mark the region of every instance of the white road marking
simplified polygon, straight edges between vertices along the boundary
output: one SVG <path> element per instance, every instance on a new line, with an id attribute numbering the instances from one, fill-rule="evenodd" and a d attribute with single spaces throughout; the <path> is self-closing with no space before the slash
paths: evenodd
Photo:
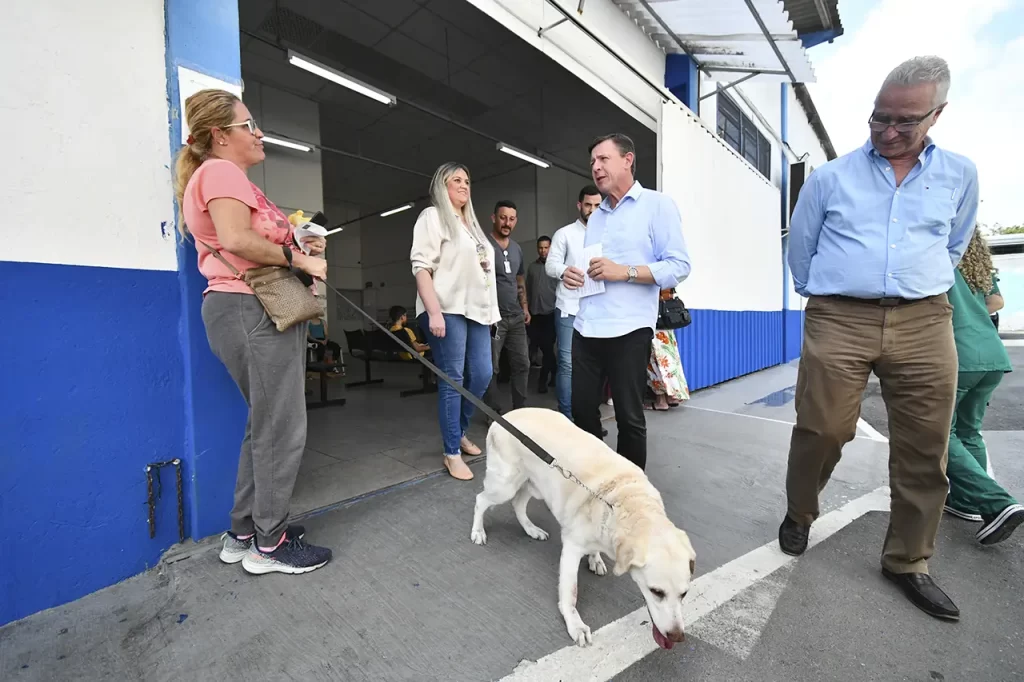
<path id="1" fill-rule="evenodd" d="M 862 431 L 872 440 L 883 443 L 888 443 L 888 439 L 868 423 L 862 418 L 858 418 L 857 426 Z"/>
<path id="2" fill-rule="evenodd" d="M 691 405 L 686 405 L 684 410 L 694 410 L 719 414 L 746 418 L 790 426 L 795 426 L 794 422 L 759 416 L 746 413 L 740 413 L 695 406 Z M 886 438 L 861 419 L 858 423 L 858 427 L 864 431 L 866 435 L 856 437 L 885 443 L 889 442 Z"/>
<path id="3" fill-rule="evenodd" d="M 763 421 L 793 426 L 793 422 L 764 417 L 756 415 L 747 414 L 694 406 L 692 405 L 686 405 L 684 409 L 701 411 L 719 414 L 743 417 Z"/>
<path id="4" fill-rule="evenodd" d="M 640 608 L 594 632 L 592 645 L 585 648 L 569 645 L 534 662 L 523 661 L 501 682 L 585 682 L 607 680 L 659 649 L 653 638 L 646 606 Z M 684 613 L 688 629 L 747 588 L 796 560 L 780 551 L 776 539 L 694 580 L 684 606 Z M 812 527 L 809 539 L 809 548 L 813 547 L 870 511 L 885 511 L 889 509 L 889 488 L 883 486 L 820 517 Z M 559 617 L 552 601 L 552 617 Z"/>
<path id="5" fill-rule="evenodd" d="M 789 582 L 797 562 L 790 562 L 739 593 L 732 599 L 705 616 L 688 629 L 687 634 L 727 652 L 741 660 L 746 660 L 757 645 L 764 630 Z"/>

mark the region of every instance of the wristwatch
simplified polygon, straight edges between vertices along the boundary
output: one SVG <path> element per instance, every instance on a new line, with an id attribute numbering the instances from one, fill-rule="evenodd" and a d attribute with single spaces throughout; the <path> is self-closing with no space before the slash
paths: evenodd
<path id="1" fill-rule="evenodd" d="M 631 283 L 635 281 L 638 276 L 638 272 L 636 266 L 629 266 L 627 270 L 628 279 L 626 280 Z"/>

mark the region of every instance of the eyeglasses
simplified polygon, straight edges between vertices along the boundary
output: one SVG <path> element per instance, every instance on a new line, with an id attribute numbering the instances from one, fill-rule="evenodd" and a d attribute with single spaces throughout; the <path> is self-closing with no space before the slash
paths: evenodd
<path id="1" fill-rule="evenodd" d="M 904 134 L 911 133 L 926 120 L 937 110 L 944 105 L 944 103 L 935 107 L 919 119 L 912 121 L 903 121 L 895 123 L 888 121 L 875 120 L 875 114 L 872 114 L 869 118 L 868 124 L 870 129 L 875 132 L 885 132 L 889 127 L 893 127 L 897 133 Z"/>
<path id="2" fill-rule="evenodd" d="M 255 135 L 256 130 L 258 129 L 258 125 L 255 119 L 251 118 L 241 122 L 234 123 L 224 126 L 224 128 L 229 128 L 236 127 L 245 126 L 249 129 L 250 134 Z"/>

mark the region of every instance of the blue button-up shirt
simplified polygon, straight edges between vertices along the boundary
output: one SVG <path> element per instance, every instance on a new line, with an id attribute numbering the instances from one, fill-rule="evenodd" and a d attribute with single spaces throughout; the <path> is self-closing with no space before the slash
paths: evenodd
<path id="1" fill-rule="evenodd" d="M 659 192 L 644 188 L 637 181 L 613 209 L 607 197 L 589 219 L 584 240 L 584 248 L 602 243 L 602 256 L 620 265 L 648 266 L 657 284 L 647 284 L 605 281 L 605 292 L 581 298 L 574 328 L 586 337 L 609 338 L 621 336 L 644 327 L 654 330 L 657 320 L 660 289 L 674 288 L 690 274 L 690 262 L 683 236 L 679 210 L 671 198 Z M 582 266 L 585 272 L 590 264 L 586 263 Z"/>
<path id="2" fill-rule="evenodd" d="M 954 282 L 954 272 L 973 233 L 979 199 L 976 167 L 968 158 L 940 149 L 928 138 L 926 146 L 915 166 L 897 188 L 891 164 L 869 142 L 863 147 L 826 164 L 812 173 L 802 189 L 791 220 L 788 260 L 798 294 L 805 296 L 843 295 L 862 299 L 896 297 L 919 299 L 948 291 Z"/>

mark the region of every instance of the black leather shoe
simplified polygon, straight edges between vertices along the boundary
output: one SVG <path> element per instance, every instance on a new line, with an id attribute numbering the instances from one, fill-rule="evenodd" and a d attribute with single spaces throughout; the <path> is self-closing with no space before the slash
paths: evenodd
<path id="1" fill-rule="evenodd" d="M 954 621 L 958 621 L 960 614 L 959 610 L 949 597 L 934 582 L 928 574 L 920 573 L 895 573 L 883 567 L 882 572 L 885 577 L 897 585 L 914 605 L 926 613 L 936 618 Z"/>
<path id="2" fill-rule="evenodd" d="M 791 519 L 787 514 L 779 528 L 779 544 L 782 551 L 786 554 L 793 556 L 800 556 L 806 551 L 808 540 L 810 526 L 804 526 Z"/>

